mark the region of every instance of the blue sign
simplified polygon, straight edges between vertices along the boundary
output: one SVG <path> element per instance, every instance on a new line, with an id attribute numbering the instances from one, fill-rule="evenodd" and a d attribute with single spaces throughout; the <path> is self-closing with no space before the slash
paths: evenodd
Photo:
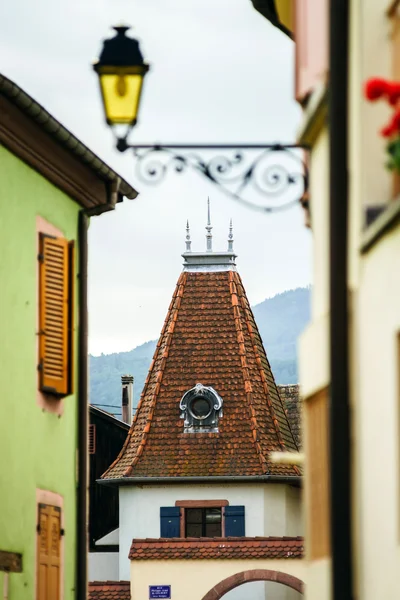
<path id="1" fill-rule="evenodd" d="M 149 599 L 171 599 L 171 585 L 160 585 L 156 586 L 154 585 L 150 585 L 149 588 Z"/>

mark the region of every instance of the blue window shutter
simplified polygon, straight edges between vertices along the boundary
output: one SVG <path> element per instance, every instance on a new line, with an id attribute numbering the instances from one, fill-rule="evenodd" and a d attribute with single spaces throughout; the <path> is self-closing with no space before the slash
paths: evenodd
<path id="1" fill-rule="evenodd" d="M 180 507 L 160 507 L 160 537 L 165 538 L 180 537 Z"/>
<path id="2" fill-rule="evenodd" d="M 226 506 L 224 510 L 225 518 L 225 537 L 241 537 L 245 536 L 245 506 Z"/>

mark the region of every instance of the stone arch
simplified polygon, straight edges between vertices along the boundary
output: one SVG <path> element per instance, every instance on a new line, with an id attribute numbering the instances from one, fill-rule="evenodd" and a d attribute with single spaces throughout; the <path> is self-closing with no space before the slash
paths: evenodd
<path id="1" fill-rule="evenodd" d="M 292 575 L 280 571 L 264 569 L 255 569 L 241 572 L 230 576 L 220 582 L 216 585 L 204 596 L 202 600 L 219 600 L 225 594 L 231 590 L 243 584 L 254 581 L 269 581 L 279 583 L 295 590 L 302 594 L 304 590 L 304 582 Z"/>

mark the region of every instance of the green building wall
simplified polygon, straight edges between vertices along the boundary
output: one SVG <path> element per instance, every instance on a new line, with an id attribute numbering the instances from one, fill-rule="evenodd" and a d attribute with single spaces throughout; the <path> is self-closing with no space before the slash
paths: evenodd
<path id="1" fill-rule="evenodd" d="M 9 600 L 35 600 L 37 522 L 36 488 L 47 490 L 62 495 L 64 504 L 64 600 L 72 600 L 75 596 L 76 510 L 77 398 L 75 394 L 63 399 L 64 413 L 59 417 L 40 408 L 36 401 L 37 381 L 37 246 L 36 217 L 40 216 L 59 229 L 68 240 L 77 240 L 77 234 L 79 205 L 5 148 L 0 146 L 0 333 L 0 462 L 0 550 L 23 553 L 23 573 L 10 575 Z M 75 273 L 75 351 L 77 323 L 77 281 Z M 3 573 L 0 572 L 0 590 L 3 590 Z M 77 369 L 75 365 L 75 391 Z"/>

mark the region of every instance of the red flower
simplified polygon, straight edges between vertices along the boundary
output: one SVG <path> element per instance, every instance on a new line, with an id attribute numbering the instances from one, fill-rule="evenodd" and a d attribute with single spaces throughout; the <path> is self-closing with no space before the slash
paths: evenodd
<path id="1" fill-rule="evenodd" d="M 400 98 L 400 83 L 394 82 L 389 82 L 387 88 L 387 93 L 386 91 L 389 101 L 389 102 L 392 106 L 396 105 L 398 101 Z"/>
<path id="2" fill-rule="evenodd" d="M 393 128 L 392 123 L 390 123 L 384 127 L 380 130 L 380 134 L 382 137 L 389 138 L 393 136 L 395 132 L 395 131 Z"/>
<path id="3" fill-rule="evenodd" d="M 380 132 L 381 136 L 387 138 L 391 137 L 396 134 L 400 133 L 400 110 L 397 110 L 393 115 L 390 122 L 384 127 L 382 128 Z"/>
<path id="4" fill-rule="evenodd" d="M 368 100 L 373 101 L 377 100 L 383 96 L 388 93 L 389 82 L 381 78 L 370 78 L 365 85 L 365 95 Z"/>
<path id="5" fill-rule="evenodd" d="M 396 132 L 400 132 L 400 110 L 397 110 L 393 116 L 392 123 L 394 128 Z"/>

